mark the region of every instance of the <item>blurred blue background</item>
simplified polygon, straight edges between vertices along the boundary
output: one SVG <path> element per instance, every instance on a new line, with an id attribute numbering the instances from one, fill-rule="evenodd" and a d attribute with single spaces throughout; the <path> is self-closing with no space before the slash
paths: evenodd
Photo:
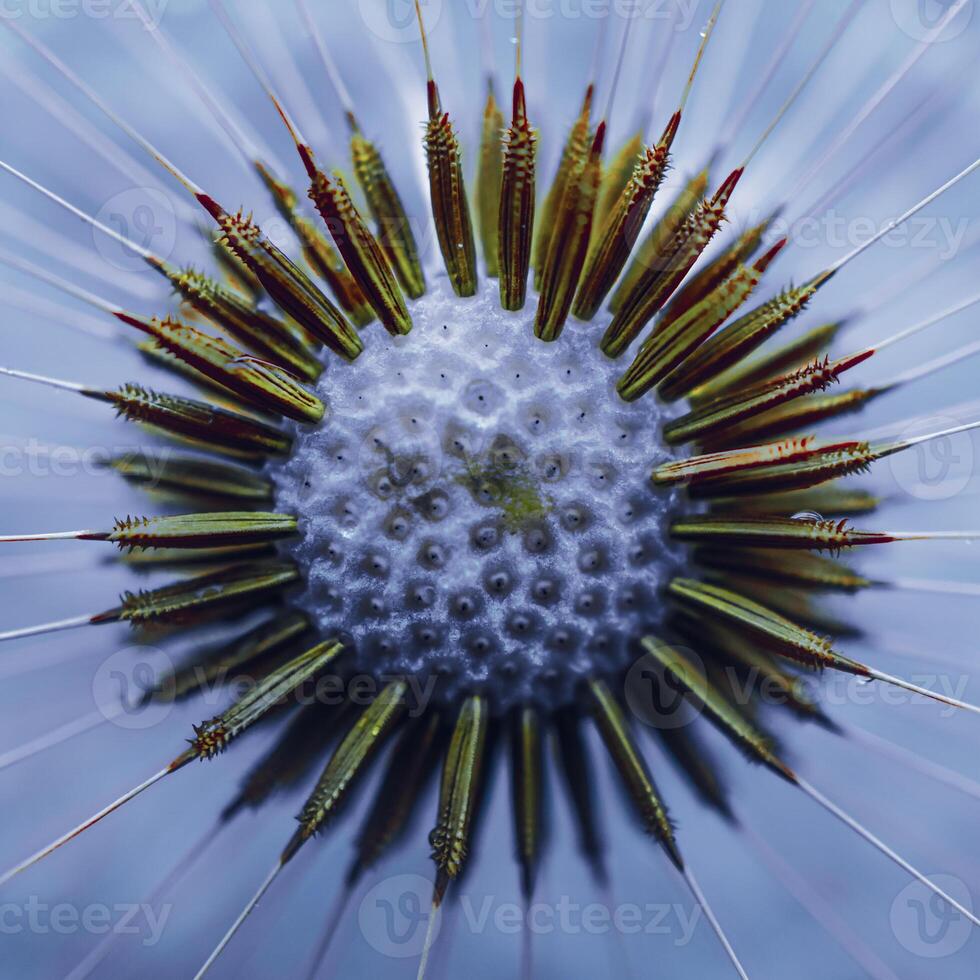
<path id="1" fill-rule="evenodd" d="M 753 978 L 976 977 L 980 940 L 930 907 L 921 912 L 949 941 L 928 947 L 918 941 L 908 877 L 794 790 L 746 762 L 706 724 L 698 725 L 725 771 L 746 834 L 728 827 L 700 805 L 651 739 L 643 739 L 686 855 Z M 759 295 L 814 275 L 976 157 L 980 18 L 972 2 L 888 98 L 786 206 L 786 219 L 815 218 L 775 265 Z M 23 912 L 32 901 L 76 908 L 142 902 L 186 851 L 213 828 L 215 816 L 274 733 L 261 730 L 218 761 L 184 770 L 0 892 L 0 976 L 25 980 L 65 976 L 100 939 L 80 927 L 26 929 Z M 0 30 L 5 97 L 0 157 L 168 258 L 209 263 L 193 211 L 175 184 L 14 35 Z M 230 210 L 242 204 L 295 256 L 296 249 L 256 178 L 123 2 L 6 0 L 3 14 L 46 43 L 117 110 Z M 725 975 L 728 967 L 704 922 L 685 935 L 690 898 L 655 846 L 635 830 L 604 763 L 597 788 L 612 877 L 609 895 L 599 893 L 575 851 L 574 830 L 560 791 L 552 795 L 552 831 L 537 900 L 664 907 L 653 935 L 572 928 L 535 937 L 535 978 L 630 974 L 675 977 Z M 148 442 L 102 404 L 2 378 L 0 533 L 104 526 L 111 516 L 148 509 L 144 498 L 91 466 L 82 449 L 116 452 Z M 777 730 L 799 770 L 929 874 L 952 875 L 980 901 L 976 800 L 865 747 L 778 718 Z M 732 222 L 718 246 L 780 202 L 879 87 L 910 57 L 942 5 L 912 0 L 868 0 L 818 75 L 748 170 L 733 201 Z M 793 331 L 862 310 L 835 349 L 854 350 L 972 296 L 978 287 L 978 176 L 929 207 L 909 234 L 875 246 L 829 284 Z M 0 867 L 12 864 L 161 766 L 178 751 L 203 707 L 191 702 L 144 730 L 106 724 L 0 775 Z M 324 2 L 313 7 L 369 135 L 378 140 L 412 214 L 426 216 L 420 122 L 425 116 L 421 49 L 396 2 Z M 120 939 L 101 976 L 192 976 L 265 873 L 293 828 L 299 795 L 280 798 L 220 833 L 176 893 L 158 944 L 145 947 L 146 933 Z M 0 364 L 95 386 L 138 380 L 175 390 L 179 384 L 146 364 L 109 317 L 17 271 L 2 267 Z M 302 976 L 347 865 L 352 831 L 370 793 L 368 784 L 343 819 L 297 859 L 214 970 L 215 977 Z M 7 175 L 0 175 L 0 248 L 130 309 L 157 314 L 172 303 L 161 280 L 100 235 Z M 977 654 L 975 598 L 877 590 L 836 604 L 835 610 L 867 631 L 846 652 L 930 686 L 972 677 Z M 693 93 L 655 214 L 705 160 L 752 90 L 797 11 L 798 3 L 728 0 Z M 112 625 L 19 641 L 0 650 L 0 751 L 93 709 L 93 676 L 130 638 Z M 5 547 L 0 559 L 0 630 L 107 608 L 134 577 L 104 561 L 100 546 L 69 542 Z M 531 117 L 541 128 L 539 173 L 548 178 L 581 97 L 603 4 L 540 1 L 528 9 L 524 58 Z M 868 525 L 902 530 L 977 529 L 976 439 L 964 435 L 875 468 L 864 482 L 888 501 Z M 293 4 L 243 1 L 229 4 L 324 163 L 346 166 L 344 119 Z M 674 16 L 637 20 L 610 119 L 613 147 L 644 123 L 655 137 L 677 101 L 711 4 L 689 0 Z M 152 2 L 161 26 L 301 187 L 302 173 L 281 122 L 203 1 Z M 973 779 L 980 719 L 871 688 L 830 684 L 833 717 L 880 734 Z M 472 160 L 484 102 L 477 0 L 430 0 L 431 46 L 440 86 Z M 364 893 L 395 875 L 431 875 L 425 840 L 432 799 L 409 840 L 369 876 L 340 927 L 326 976 L 413 977 L 417 961 L 378 953 L 379 936 L 357 919 Z M 863 417 L 833 431 L 897 433 L 924 416 L 939 428 L 978 417 L 976 361 L 967 361 L 876 401 Z M 505 778 L 498 771 L 470 876 L 458 892 L 475 914 L 519 901 Z M 831 34 L 844 0 L 819 0 L 798 39 L 711 177 L 738 164 Z M 462 908 L 449 915 L 433 976 L 516 976 L 521 936 L 495 926 L 473 927 Z M 978 582 L 977 544 L 905 543 L 856 559 L 871 576 Z M 894 348 L 854 374 L 856 383 L 875 383 L 976 339 L 976 312 L 969 310 Z M 514 54 L 511 3 L 489 2 L 496 62 L 505 92 Z M 810 911 L 796 901 L 762 854 L 775 851 L 795 883 L 815 894 Z M 597 100 L 605 107 L 613 57 L 625 20 L 612 17 Z M 828 932 L 836 921 L 876 957 L 860 966 Z M 675 30 L 662 83 L 655 71 L 669 30 Z M 980 701 L 980 683 L 972 678 L 960 696 Z M 847 177 L 870 150 L 875 154 L 851 182 Z"/>

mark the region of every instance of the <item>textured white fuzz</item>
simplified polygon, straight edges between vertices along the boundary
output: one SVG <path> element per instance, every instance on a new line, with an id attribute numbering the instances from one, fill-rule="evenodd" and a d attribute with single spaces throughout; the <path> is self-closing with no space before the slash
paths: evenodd
<path id="1" fill-rule="evenodd" d="M 501 711 L 522 698 L 552 706 L 570 699 L 581 676 L 621 666 L 630 655 L 629 641 L 662 617 L 657 590 L 677 560 L 664 534 L 671 497 L 651 489 L 650 469 L 665 456 L 658 433 L 663 413 L 652 397 L 631 406 L 620 401 L 613 386 L 626 361 L 610 362 L 596 348 L 603 325 L 570 322 L 558 342 L 548 345 L 533 337 L 531 309 L 519 316 L 499 310 L 496 281 L 484 282 L 477 298 L 458 300 L 441 277 L 412 309 L 415 327 L 407 337 L 393 339 L 374 323 L 365 332 L 366 352 L 351 366 L 332 359 L 318 389 L 330 412 L 322 428 L 298 430 L 295 456 L 275 471 L 278 510 L 301 516 L 303 536 L 293 552 L 309 576 L 303 603 L 327 634 L 343 633 L 356 641 L 360 666 L 371 673 L 411 672 L 423 680 L 435 672 L 445 697 L 467 689 L 484 690 Z"/>

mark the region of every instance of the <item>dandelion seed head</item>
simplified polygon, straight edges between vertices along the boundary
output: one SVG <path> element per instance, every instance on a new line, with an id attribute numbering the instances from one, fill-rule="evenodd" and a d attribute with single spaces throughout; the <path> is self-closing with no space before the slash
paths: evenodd
<path id="1" fill-rule="evenodd" d="M 485 690 L 499 711 L 528 699 L 550 707 L 569 701 L 583 675 L 620 669 L 630 655 L 627 640 L 659 625 L 663 611 L 657 593 L 682 558 L 666 536 L 671 498 L 648 493 L 651 460 L 664 455 L 659 436 L 664 410 L 652 401 L 635 412 L 614 394 L 619 365 L 594 356 L 596 325 L 569 324 L 559 344 L 543 344 L 532 335 L 533 312 L 515 317 L 500 310 L 493 281 L 463 304 L 443 280 L 413 307 L 413 333 L 394 339 L 374 329 L 366 340 L 371 356 L 329 366 L 318 390 L 331 410 L 331 425 L 298 433 L 293 460 L 274 469 L 280 507 L 306 517 L 295 555 L 309 574 L 304 605 L 324 630 L 351 634 L 365 670 L 441 677 L 438 697 L 452 699 L 467 690 Z"/>

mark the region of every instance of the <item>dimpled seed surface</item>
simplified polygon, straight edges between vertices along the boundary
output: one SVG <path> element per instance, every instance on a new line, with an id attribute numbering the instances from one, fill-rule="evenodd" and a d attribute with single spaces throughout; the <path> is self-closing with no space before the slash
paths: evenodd
<path id="1" fill-rule="evenodd" d="M 440 677 L 436 698 L 474 689 L 486 691 L 499 711 L 527 698 L 548 707 L 571 700 L 581 676 L 623 665 L 632 655 L 631 640 L 662 619 L 657 590 L 680 560 L 665 539 L 671 498 L 650 488 L 651 467 L 667 457 L 657 432 L 664 413 L 653 398 L 627 407 L 613 388 L 625 364 L 607 360 L 595 347 L 603 325 L 570 322 L 558 342 L 547 345 L 532 336 L 532 312 L 516 315 L 499 310 L 496 282 L 484 282 L 476 298 L 460 301 L 441 278 L 413 308 L 414 330 L 395 339 L 373 324 L 364 331 L 365 353 L 351 365 L 332 359 L 316 393 L 328 404 L 328 418 L 319 429 L 299 428 L 294 458 L 275 470 L 278 510 L 299 515 L 303 534 L 293 553 L 309 575 L 303 603 L 327 635 L 339 633 L 355 640 L 360 668 L 373 674 L 405 672 L 420 680 Z"/>

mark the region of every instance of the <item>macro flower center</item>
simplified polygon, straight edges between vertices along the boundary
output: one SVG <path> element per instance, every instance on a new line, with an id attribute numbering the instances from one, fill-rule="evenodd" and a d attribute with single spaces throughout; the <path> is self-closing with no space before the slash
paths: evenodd
<path id="1" fill-rule="evenodd" d="M 552 707 L 570 700 L 582 676 L 620 669 L 629 656 L 629 640 L 661 622 L 657 590 L 675 564 L 666 533 L 670 496 L 651 493 L 650 468 L 667 455 L 659 440 L 662 409 L 649 399 L 640 410 L 621 401 L 614 390 L 622 366 L 600 355 L 596 345 L 602 326 L 570 322 L 559 343 L 545 344 L 533 336 L 531 316 L 500 311 L 495 282 L 485 283 L 476 297 L 460 301 L 442 280 L 412 308 L 413 333 L 395 338 L 372 326 L 363 338 L 371 354 L 349 364 L 332 361 L 317 390 L 329 409 L 324 426 L 299 432 L 294 458 L 275 470 L 278 507 L 302 518 L 302 536 L 294 550 L 309 582 L 302 602 L 326 635 L 342 634 L 355 644 L 360 668 L 374 674 L 408 674 L 423 683 L 438 675 L 437 698 L 450 700 L 463 691 L 483 690 L 499 711 L 528 700 Z"/>

